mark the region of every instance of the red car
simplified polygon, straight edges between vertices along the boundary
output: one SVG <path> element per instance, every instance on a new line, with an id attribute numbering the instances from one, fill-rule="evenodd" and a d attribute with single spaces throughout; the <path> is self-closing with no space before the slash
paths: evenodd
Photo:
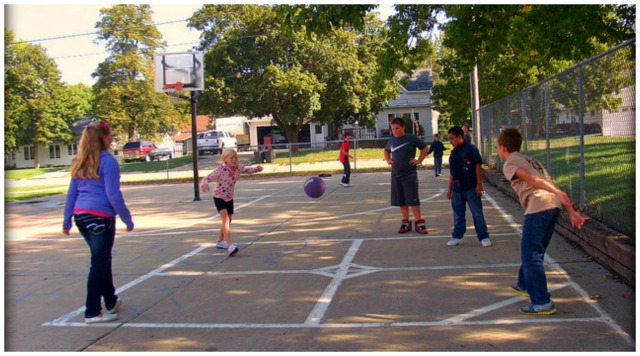
<path id="1" fill-rule="evenodd" d="M 123 148 L 124 162 L 130 162 L 131 160 L 150 161 L 153 159 L 153 153 L 156 147 L 152 142 L 148 141 L 133 141 L 125 144 Z"/>

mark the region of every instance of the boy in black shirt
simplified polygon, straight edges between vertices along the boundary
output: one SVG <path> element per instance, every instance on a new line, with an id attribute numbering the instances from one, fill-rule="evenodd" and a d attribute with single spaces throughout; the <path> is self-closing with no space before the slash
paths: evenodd
<path id="1" fill-rule="evenodd" d="M 396 117 L 391 121 L 391 127 L 393 135 L 387 144 L 384 151 L 384 157 L 388 164 L 392 165 L 391 184 L 391 205 L 400 207 L 402 218 L 402 223 L 398 233 L 405 233 L 411 231 L 411 222 L 409 219 L 409 206 L 411 207 L 413 215 L 415 219 L 415 231 L 421 234 L 429 234 L 421 215 L 420 199 L 418 192 L 418 181 L 416 165 L 421 164 L 427 154 L 427 146 L 421 139 L 414 135 L 405 134 L 405 125 L 403 119 Z M 420 149 L 420 156 L 415 160 L 416 148 Z"/>

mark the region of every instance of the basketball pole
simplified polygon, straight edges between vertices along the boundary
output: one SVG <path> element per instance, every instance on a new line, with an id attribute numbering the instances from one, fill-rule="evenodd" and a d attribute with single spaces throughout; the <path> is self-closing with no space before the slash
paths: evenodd
<path id="1" fill-rule="evenodd" d="M 200 201 L 199 188 L 198 158 L 197 133 L 197 118 L 197 99 L 201 92 L 199 91 L 191 91 L 191 98 L 189 98 L 191 107 L 192 134 L 192 146 L 193 168 L 194 190 L 194 201 Z"/>

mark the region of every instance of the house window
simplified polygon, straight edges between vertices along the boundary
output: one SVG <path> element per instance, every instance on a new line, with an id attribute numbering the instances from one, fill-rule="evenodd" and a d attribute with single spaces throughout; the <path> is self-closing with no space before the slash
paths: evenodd
<path id="1" fill-rule="evenodd" d="M 52 159 L 57 158 L 61 158 L 61 149 L 60 145 L 51 145 L 53 146 L 49 146 L 50 154 L 50 158 Z"/>
<path id="2" fill-rule="evenodd" d="M 33 151 L 34 147 L 32 146 L 28 146 L 24 148 L 24 157 L 25 161 L 34 160 L 34 155 Z"/>
<path id="3" fill-rule="evenodd" d="M 71 156 L 77 155 L 77 144 L 72 144 L 74 145 L 68 145 L 68 155 Z"/>
<path id="4" fill-rule="evenodd" d="M 315 133 L 318 134 L 322 134 L 322 126 L 318 125 L 315 125 Z"/>

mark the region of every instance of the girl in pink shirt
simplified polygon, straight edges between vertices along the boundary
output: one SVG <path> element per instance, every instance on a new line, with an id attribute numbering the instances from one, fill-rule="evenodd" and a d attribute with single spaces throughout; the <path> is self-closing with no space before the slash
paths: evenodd
<path id="1" fill-rule="evenodd" d="M 241 174 L 252 174 L 263 171 L 263 167 L 259 166 L 255 167 L 246 167 L 238 163 L 238 156 L 236 151 L 232 149 L 228 149 L 223 152 L 221 159 L 223 164 L 214 169 L 209 175 L 202 179 L 201 186 L 203 192 L 209 191 L 209 182 L 214 181 L 218 183 L 213 190 L 213 199 L 218 212 L 222 219 L 222 223 L 216 248 L 223 249 L 227 249 L 229 255 L 233 256 L 239 251 L 237 247 L 231 243 L 231 230 L 230 226 L 234 209 L 233 199 L 235 183 Z"/>

